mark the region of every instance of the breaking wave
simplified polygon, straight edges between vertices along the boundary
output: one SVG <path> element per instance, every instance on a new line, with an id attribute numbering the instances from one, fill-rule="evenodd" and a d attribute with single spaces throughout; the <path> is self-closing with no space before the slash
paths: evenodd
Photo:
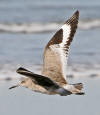
<path id="1" fill-rule="evenodd" d="M 63 23 L 54 23 L 50 22 L 52 23 L 19 23 L 21 24 L 17 23 L 1 23 L 0 26 L 0 31 L 2 34 L 2 32 L 17 33 L 38 33 L 49 32 L 57 30 Z M 84 30 L 96 28 L 100 28 L 100 19 L 95 19 L 93 20 L 81 20 L 79 23 L 79 29 L 84 29 Z"/>
<path id="2" fill-rule="evenodd" d="M 91 77 L 89 78 L 99 77 L 100 79 L 100 70 L 99 72 L 100 68 L 100 65 L 97 64 L 89 66 L 90 65 L 83 64 L 79 65 L 81 64 L 74 64 L 73 66 L 69 65 L 67 71 L 67 77 L 72 78 L 77 78 L 84 77 L 82 78 L 86 77 L 84 78 Z M 16 68 L 18 67 L 14 68 L 10 68 L 10 64 L 8 67 L 4 68 L 3 67 L 0 71 L 0 81 L 3 80 L 8 80 L 6 81 L 10 80 L 14 80 L 21 79 L 21 76 L 20 75 L 16 73 Z M 38 74 L 41 74 L 41 71 L 42 65 L 34 65 L 34 67 L 32 67 L 28 70 L 32 71 L 31 70 Z"/>

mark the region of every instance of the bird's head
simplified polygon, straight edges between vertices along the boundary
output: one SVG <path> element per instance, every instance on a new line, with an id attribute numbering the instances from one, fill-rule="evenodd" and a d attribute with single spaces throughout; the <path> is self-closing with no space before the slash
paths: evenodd
<path id="1" fill-rule="evenodd" d="M 32 84 L 32 80 L 28 78 L 26 78 L 20 82 L 20 86 L 27 87 L 27 88 L 31 86 Z"/>
<path id="2" fill-rule="evenodd" d="M 24 80 L 20 82 L 21 87 L 22 86 L 26 86 L 27 83 L 26 80 Z"/>

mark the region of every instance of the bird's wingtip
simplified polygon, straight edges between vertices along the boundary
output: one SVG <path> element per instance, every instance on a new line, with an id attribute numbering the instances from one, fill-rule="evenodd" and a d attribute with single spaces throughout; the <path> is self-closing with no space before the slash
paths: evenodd
<path id="1" fill-rule="evenodd" d="M 20 67 L 15 71 L 18 73 L 23 72 L 21 71 L 25 71 L 27 70 L 22 67 Z"/>
<path id="2" fill-rule="evenodd" d="M 77 11 L 72 15 L 75 15 L 77 18 L 79 15 L 79 10 L 75 10 Z"/>
<path id="3" fill-rule="evenodd" d="M 79 14 L 79 10 L 76 10 L 75 14 Z"/>

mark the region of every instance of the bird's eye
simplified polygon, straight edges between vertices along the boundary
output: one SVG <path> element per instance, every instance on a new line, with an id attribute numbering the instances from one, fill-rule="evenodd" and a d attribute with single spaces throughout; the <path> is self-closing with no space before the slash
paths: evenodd
<path id="1" fill-rule="evenodd" d="M 23 83 L 25 83 L 25 81 L 20 82 Z"/>

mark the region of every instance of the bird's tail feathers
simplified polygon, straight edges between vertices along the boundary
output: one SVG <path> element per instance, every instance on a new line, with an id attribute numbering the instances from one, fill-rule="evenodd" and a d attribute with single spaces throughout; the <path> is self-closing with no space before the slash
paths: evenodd
<path id="1" fill-rule="evenodd" d="M 74 94 L 79 95 L 84 95 L 86 93 L 82 92 L 83 84 L 81 83 L 76 83 L 78 84 L 73 84 L 73 85 L 75 88 L 77 92 Z"/>
<path id="2" fill-rule="evenodd" d="M 81 83 L 76 83 L 78 84 L 73 84 L 76 89 L 81 90 L 82 90 L 83 86 L 83 84 Z"/>

